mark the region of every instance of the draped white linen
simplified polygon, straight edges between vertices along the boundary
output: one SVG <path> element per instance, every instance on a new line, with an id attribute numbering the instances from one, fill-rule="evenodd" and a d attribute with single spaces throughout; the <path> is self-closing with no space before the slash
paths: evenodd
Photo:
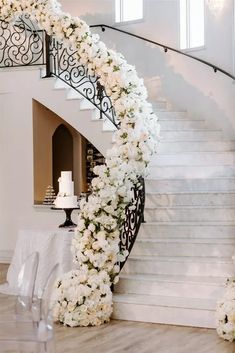
<path id="1" fill-rule="evenodd" d="M 21 266 L 25 260 L 32 252 L 37 251 L 39 252 L 39 265 L 36 282 L 36 294 L 38 289 L 42 287 L 50 271 L 57 262 L 59 263 L 58 275 L 60 276 L 69 271 L 73 268 L 72 260 L 71 247 L 72 238 L 74 234 L 74 232 L 68 229 L 40 230 L 30 230 L 28 229 L 19 231 L 15 249 L 13 257 L 7 273 L 7 283 L 0 286 L 0 292 L 7 294 L 17 294 L 17 277 Z"/>

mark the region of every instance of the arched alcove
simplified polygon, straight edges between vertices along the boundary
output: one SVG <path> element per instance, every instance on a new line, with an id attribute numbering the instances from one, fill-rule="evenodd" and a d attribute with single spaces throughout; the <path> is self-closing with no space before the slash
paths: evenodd
<path id="1" fill-rule="evenodd" d="M 58 192 L 58 181 L 61 171 L 65 170 L 72 171 L 74 184 L 74 189 L 75 195 L 79 196 L 81 192 L 86 192 L 90 190 L 91 181 L 94 176 L 93 169 L 95 165 L 104 164 L 104 158 L 100 152 L 76 130 L 64 120 L 52 111 L 37 101 L 33 99 L 33 134 L 34 156 L 34 204 L 42 204 L 45 197 L 46 191 L 49 185 L 52 185 L 56 193 Z"/>
<path id="2" fill-rule="evenodd" d="M 42 104 L 35 100 L 33 100 L 33 133 L 34 155 L 34 204 L 42 204 L 45 196 L 46 190 L 49 185 L 53 185 L 57 193 L 58 183 L 58 179 L 62 170 L 69 170 L 73 171 L 74 190 L 75 194 L 79 196 L 81 192 L 85 192 L 87 189 L 86 174 L 86 140 L 82 135 L 63 119 Z"/>
<path id="3" fill-rule="evenodd" d="M 52 167 L 53 183 L 53 187 L 57 195 L 58 192 L 58 179 L 61 175 L 61 171 L 72 171 L 72 175 L 74 176 L 73 156 L 74 154 L 73 141 L 73 137 L 68 128 L 64 124 L 60 124 L 56 129 L 52 137 Z"/>

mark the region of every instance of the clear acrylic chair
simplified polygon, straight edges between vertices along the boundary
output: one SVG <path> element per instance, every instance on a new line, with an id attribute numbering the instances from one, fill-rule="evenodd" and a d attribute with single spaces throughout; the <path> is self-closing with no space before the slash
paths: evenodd
<path id="1" fill-rule="evenodd" d="M 39 262 L 39 252 L 34 252 L 28 256 L 21 267 L 18 275 L 17 286 L 16 285 L 17 293 L 15 304 L 13 310 L 9 311 L 4 315 L 0 315 L 0 321 L 13 321 L 22 319 L 27 317 L 31 317 L 34 297 L 35 284 Z"/>
<path id="2" fill-rule="evenodd" d="M 40 303 L 40 317 L 37 324 L 29 321 L 20 321 L 0 323 L 0 348 L 1 353 L 9 352 L 13 353 L 18 352 L 26 352 L 54 353 L 53 327 L 53 323 L 51 309 L 51 299 L 55 281 L 57 276 L 58 268 L 58 264 L 56 264 L 51 271 L 45 283 L 45 285 L 42 291 L 42 297 Z"/>

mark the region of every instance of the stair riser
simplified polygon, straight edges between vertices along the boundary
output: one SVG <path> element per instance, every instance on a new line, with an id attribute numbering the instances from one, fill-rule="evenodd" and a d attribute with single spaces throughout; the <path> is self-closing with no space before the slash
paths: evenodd
<path id="1" fill-rule="evenodd" d="M 204 129 L 206 128 L 205 123 L 204 121 L 200 121 L 184 120 L 161 120 L 160 118 L 159 122 L 162 130 L 177 130 L 181 131 L 193 129 Z"/>
<path id="2" fill-rule="evenodd" d="M 235 206 L 235 193 L 219 194 L 214 193 L 210 193 L 180 194 L 172 194 L 146 194 L 145 208 L 168 207 L 183 206 Z"/>
<path id="3" fill-rule="evenodd" d="M 203 191 L 207 192 L 216 190 L 217 192 L 224 191 L 235 191 L 235 179 L 191 179 L 185 180 L 181 179 L 163 180 L 150 180 L 146 180 L 146 193 L 163 192 L 161 193 L 168 192 L 187 192 L 192 191 L 196 192 Z"/>
<path id="4" fill-rule="evenodd" d="M 161 120 L 167 120 L 171 119 L 178 120 L 178 119 L 180 120 L 184 119 L 184 122 L 187 122 L 188 117 L 187 112 L 181 111 L 157 111 L 156 114 L 160 121 Z M 196 118 L 195 121 L 197 121 Z M 200 119 L 199 121 L 201 121 Z M 205 122 L 204 123 L 205 125 Z"/>
<path id="5" fill-rule="evenodd" d="M 73 89 L 68 89 L 67 93 L 67 97 L 65 97 L 69 100 L 74 100 L 72 99 L 79 100 L 84 99 L 84 97 L 79 93 L 75 90 Z"/>
<path id="6" fill-rule="evenodd" d="M 53 84 L 53 89 L 59 91 L 59 90 L 63 90 L 67 92 L 70 90 L 70 86 L 62 80 L 58 78 L 56 79 L 54 79 Z"/>
<path id="7" fill-rule="evenodd" d="M 163 111 L 164 113 L 167 109 L 167 102 L 163 101 L 156 101 L 151 105 L 153 105 L 153 109 L 156 113 L 157 115 Z"/>
<path id="8" fill-rule="evenodd" d="M 92 109 L 92 120 L 102 120 L 102 116 L 99 110 L 98 109 L 94 109 L 93 111 Z"/>
<path id="9" fill-rule="evenodd" d="M 223 165 L 232 165 L 235 161 L 235 153 L 233 152 L 210 153 L 210 152 L 201 153 L 197 153 L 180 154 L 158 155 L 154 155 L 151 160 L 151 166 L 171 166 L 177 165 L 182 166 L 186 165 L 193 166 Z"/>
<path id="10" fill-rule="evenodd" d="M 85 99 L 82 99 L 80 103 L 80 110 L 94 110 L 95 108 L 95 106 L 89 101 Z"/>
<path id="11" fill-rule="evenodd" d="M 231 151 L 235 150 L 235 144 L 234 142 L 210 141 L 183 141 L 179 142 L 163 142 L 159 144 L 158 149 L 158 154 L 176 153 L 195 152 L 207 152 L 205 151 L 212 152 L 216 152 Z M 160 125 L 162 126 L 162 124 L 160 121 Z"/>
<path id="12" fill-rule="evenodd" d="M 197 283 L 188 283 L 184 282 L 180 283 L 174 282 L 169 282 L 145 281 L 137 280 L 128 278 L 128 279 L 121 278 L 119 282 L 115 287 L 115 293 L 125 293 L 145 295 L 174 296 L 177 297 L 194 298 L 198 298 L 198 293 L 200 293 L 200 298 L 210 299 L 211 298 L 217 299 L 222 297 L 224 290 L 224 285 L 212 285 Z M 225 283 L 225 279 L 221 279 L 221 283 Z"/>
<path id="13" fill-rule="evenodd" d="M 194 244 L 180 243 L 181 242 L 175 243 L 167 243 L 167 239 L 165 243 L 143 242 L 136 242 L 132 250 L 131 254 L 134 256 L 143 256 L 147 255 L 152 256 L 205 256 L 232 257 L 235 253 L 235 244 L 212 244 L 198 243 Z"/>
<path id="14" fill-rule="evenodd" d="M 151 166 L 150 169 L 149 178 L 200 178 L 221 177 L 235 177 L 235 166 L 195 166 L 189 165 L 191 166 Z"/>
<path id="15" fill-rule="evenodd" d="M 215 312 L 208 310 L 203 310 L 187 309 L 167 307 L 146 305 L 142 305 L 127 303 L 118 303 L 114 302 L 114 311 L 112 317 L 113 319 L 126 320 L 157 323 L 188 326 L 196 327 L 215 328 Z"/>
<path id="16" fill-rule="evenodd" d="M 103 123 L 103 131 L 115 131 L 117 130 L 115 126 L 109 119 L 105 119 Z"/>
<path id="17" fill-rule="evenodd" d="M 173 131 L 161 130 L 161 134 L 162 140 L 169 140 L 186 141 L 193 140 L 212 141 L 216 141 L 220 139 L 221 139 L 221 132 L 219 131 L 204 131 L 198 130 L 200 131 L 194 130 L 190 131 Z"/>
<path id="18" fill-rule="evenodd" d="M 218 258 L 218 262 L 206 263 L 205 262 L 201 263 L 196 261 L 192 262 L 170 261 L 161 261 L 156 257 L 155 261 L 148 260 L 143 258 L 142 260 L 134 260 L 133 258 L 129 258 L 124 268 L 124 273 L 129 273 L 154 274 L 158 274 L 165 275 L 163 274 L 174 275 L 178 275 L 201 276 L 233 276 L 235 273 L 235 269 L 233 264 L 227 263 L 220 263 Z"/>
<path id="19" fill-rule="evenodd" d="M 191 209 L 183 208 L 174 208 L 176 209 L 169 208 L 159 209 L 145 209 L 145 213 L 144 217 L 146 222 L 169 222 L 174 221 L 178 222 L 203 221 L 235 221 L 235 209 L 231 208 L 230 209 L 214 208 L 189 208 Z"/>
<path id="20" fill-rule="evenodd" d="M 228 238 L 235 239 L 235 225 L 199 225 L 201 224 L 195 225 L 184 225 L 166 224 L 162 225 L 156 224 L 146 224 L 141 225 L 138 237 L 145 238 L 155 238 L 159 233 L 162 238 L 167 237 L 175 237 L 196 239 L 199 238 Z"/>

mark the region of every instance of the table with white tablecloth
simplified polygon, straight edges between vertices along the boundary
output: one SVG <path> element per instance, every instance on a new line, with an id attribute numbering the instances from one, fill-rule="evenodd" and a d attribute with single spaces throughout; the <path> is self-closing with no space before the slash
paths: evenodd
<path id="1" fill-rule="evenodd" d="M 73 267 L 71 249 L 71 243 L 74 232 L 73 229 L 65 228 L 64 229 L 46 230 L 21 230 L 19 231 L 15 249 L 13 257 L 7 273 L 7 284 L 0 285 L 0 292 L 10 294 L 16 294 L 17 292 L 16 286 L 18 273 L 21 266 L 27 257 L 33 252 L 37 251 L 39 254 L 39 264 L 35 288 L 36 292 L 43 285 L 51 269 L 57 262 L 59 263 L 58 276 L 70 271 Z"/>

